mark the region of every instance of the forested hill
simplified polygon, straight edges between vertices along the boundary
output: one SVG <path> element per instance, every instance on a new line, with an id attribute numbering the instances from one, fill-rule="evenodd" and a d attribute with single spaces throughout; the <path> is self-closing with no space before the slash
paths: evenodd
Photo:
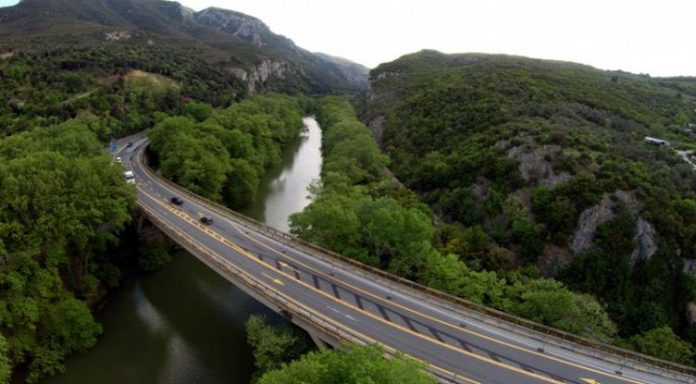
<path id="1" fill-rule="evenodd" d="M 474 270 L 494 270 L 505 276 L 516 271 L 558 278 L 575 291 L 593 294 L 602 302 L 624 338 L 668 326 L 692 344 L 696 343 L 696 313 L 688 312 L 690 302 L 696 301 L 694 278 L 689 273 L 696 254 L 696 171 L 674 149 L 695 150 L 696 92 L 693 79 L 654 78 L 617 71 L 603 71 L 577 64 L 508 56 L 475 54 L 447 55 L 432 51 L 422 51 L 379 66 L 370 73 L 372 91 L 365 100 L 363 114 L 391 159 L 391 169 L 402 182 L 419 193 L 444 222 L 437 236 L 441 251 L 455 253 Z M 670 140 L 672 148 L 647 144 L 645 135 Z"/>
<path id="2" fill-rule="evenodd" d="M 306 94 L 351 93 L 366 88 L 368 69 L 353 63 L 347 65 L 326 55 L 315 54 L 298 47 L 290 40 L 274 33 L 260 20 L 237 12 L 214 8 L 195 12 L 175 2 L 156 0 L 24 0 L 15 6 L 0 9 L 0 97 L 7 102 L 0 103 L 0 114 L 30 115 L 55 116 L 63 120 L 85 109 L 101 116 L 110 107 L 109 116 L 121 116 L 137 108 L 140 116 L 156 110 L 165 111 L 173 109 L 180 96 L 223 106 L 252 92 L 269 91 Z M 142 100 L 113 100 L 128 97 L 129 91 L 122 88 L 134 70 L 167 78 L 156 83 L 173 85 L 157 95 L 132 95 Z M 4 129 L 13 122 L 0 121 Z M 148 125 L 130 121 L 133 125 Z"/>

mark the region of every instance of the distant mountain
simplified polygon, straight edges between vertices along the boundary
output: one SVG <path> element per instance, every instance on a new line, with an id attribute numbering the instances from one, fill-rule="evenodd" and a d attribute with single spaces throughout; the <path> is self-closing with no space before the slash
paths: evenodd
<path id="1" fill-rule="evenodd" d="M 107 50 L 116 45 L 169 52 L 173 55 L 193 55 L 243 81 L 251 92 L 261 89 L 309 93 L 354 92 L 365 88 L 367 84 L 367 69 L 355 63 L 339 63 L 325 55 L 314 54 L 296 46 L 290 39 L 273 33 L 261 20 L 241 13 L 217 8 L 210 8 L 196 12 L 176 2 L 157 0 L 24 0 L 15 6 L 0 9 L 0 49 L 31 53 L 48 52 L 66 48 L 77 49 L 100 47 Z"/>

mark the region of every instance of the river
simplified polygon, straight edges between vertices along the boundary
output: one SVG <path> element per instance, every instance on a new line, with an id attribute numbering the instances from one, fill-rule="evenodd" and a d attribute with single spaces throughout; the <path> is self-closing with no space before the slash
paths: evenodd
<path id="1" fill-rule="evenodd" d="M 246 342 L 244 323 L 251 314 L 265 314 L 275 321 L 284 321 L 261 304 L 225 280 L 189 254 L 183 251 L 175 254 L 171 263 L 162 271 L 127 282 L 114 296 L 112 300 L 96 317 L 105 329 L 98 345 L 87 353 L 69 358 L 65 374 L 43 381 L 52 384 L 83 383 L 118 384 L 181 384 L 186 383 L 209 384 L 247 384 L 254 371 L 252 351 Z M 280 230 L 288 231 L 288 215 L 302 210 L 311 201 L 306 189 L 312 181 L 319 178 L 321 166 L 321 130 L 314 118 L 304 118 L 306 131 L 284 151 L 281 164 L 267 172 L 260 185 L 257 202 L 242 212 Z"/>

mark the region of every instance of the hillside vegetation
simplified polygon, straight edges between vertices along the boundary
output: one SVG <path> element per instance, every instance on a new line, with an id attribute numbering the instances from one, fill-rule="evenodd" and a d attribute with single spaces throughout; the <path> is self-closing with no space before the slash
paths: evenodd
<path id="1" fill-rule="evenodd" d="M 151 140 L 152 162 L 160 167 L 163 175 L 190 190 L 214 201 L 220 201 L 235 209 L 245 207 L 255 200 L 260 179 L 268 167 L 278 164 L 282 149 L 291 141 L 297 138 L 304 126 L 302 120 L 303 113 L 308 107 L 306 100 L 279 95 L 257 95 L 224 109 L 214 109 L 208 104 L 190 102 L 185 106 L 180 116 L 168 117 L 161 115 L 162 120 L 147 134 Z"/>
<path id="2" fill-rule="evenodd" d="M 24 0 L 15 6 L 0 9 L 0 55 L 9 50 L 34 53 L 61 50 L 122 46 L 134 49 L 156 49 L 167 53 L 173 61 L 179 56 L 194 56 L 211 66 L 244 81 L 249 89 L 315 93 L 340 92 L 354 92 L 367 86 L 367 69 L 354 63 L 346 65 L 324 55 L 314 54 L 296 46 L 290 39 L 276 34 L 259 19 L 234 11 L 217 8 L 208 8 L 197 12 L 173 1 L 155 0 L 115 0 L 103 1 L 81 0 Z M 116 53 L 112 59 L 118 60 Z"/>
<path id="3" fill-rule="evenodd" d="M 596 296 L 618 327 L 619 335 L 626 338 L 666 327 L 696 344 L 696 330 L 687 314 L 687 305 L 696 295 L 693 276 L 687 275 L 685 265 L 696 256 L 696 172 L 672 150 L 645 143 L 645 135 L 671 140 L 673 147 L 696 148 L 688 123 L 695 121 L 696 91 L 690 79 L 657 79 L 625 73 L 601 71 L 582 65 L 505 56 L 477 55 L 446 55 L 426 50 L 382 65 L 371 72 L 372 93 L 362 111 L 390 157 L 393 173 L 432 207 L 442 223 L 436 234 L 436 248 L 445 253 L 452 253 L 474 271 L 496 271 L 509 280 L 512 272 L 530 271 L 558 279 L 575 291 Z M 692 364 L 690 353 L 679 361 Z"/>
<path id="4" fill-rule="evenodd" d="M 156 0 L 24 0 L 15 6 L 0 8 L 0 100 L 0 135 L 6 135 L 39 124 L 45 126 L 77 117 L 88 123 L 101 139 L 117 137 L 151 127 L 153 112 L 178 113 L 179 106 L 191 99 L 208 103 L 217 107 L 226 107 L 252 93 L 273 91 L 294 94 L 353 93 L 367 86 L 367 68 L 326 55 L 311 53 L 297 46 L 290 40 L 274 33 L 261 20 L 237 12 L 214 8 L 195 12 L 175 2 Z"/>
<path id="5" fill-rule="evenodd" d="M 366 126 L 359 122 L 351 105 L 347 100 L 339 98 L 322 99 L 317 117 L 323 129 L 322 150 L 324 157 L 321 185 L 311 192 L 317 194 L 315 199 L 303 212 L 291 215 L 291 232 L 299 237 L 363 262 L 475 302 L 520 315 L 538 322 L 602 341 L 612 341 L 617 329 L 598 302 L 590 295 L 573 293 L 557 281 L 539 278 L 533 271 L 519 271 L 508 273 L 504 278 L 493 272 L 471 270 L 457 254 L 435 248 L 433 240 L 436 229 L 433 224 L 433 214 L 428 206 L 420 202 L 414 193 L 398 186 L 386 174 L 385 169 L 388 159 L 380 151 Z"/>

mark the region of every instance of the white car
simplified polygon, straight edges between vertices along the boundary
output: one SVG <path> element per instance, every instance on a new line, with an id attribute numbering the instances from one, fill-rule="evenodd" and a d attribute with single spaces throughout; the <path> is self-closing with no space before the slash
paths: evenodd
<path id="1" fill-rule="evenodd" d="M 116 157 L 115 160 L 116 163 L 122 163 L 122 159 L 119 155 L 119 157 Z"/>
<path id="2" fill-rule="evenodd" d="M 131 171 L 125 171 L 124 174 L 125 179 L 128 184 L 134 184 L 136 183 L 134 173 Z"/>

